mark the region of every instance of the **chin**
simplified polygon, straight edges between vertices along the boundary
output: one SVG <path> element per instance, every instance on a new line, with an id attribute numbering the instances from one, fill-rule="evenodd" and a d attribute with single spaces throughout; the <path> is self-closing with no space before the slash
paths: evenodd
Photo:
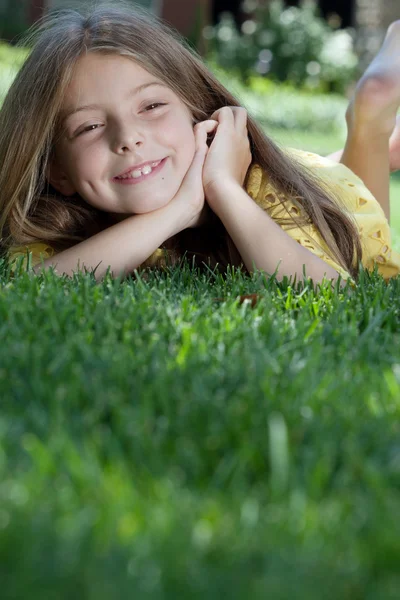
<path id="1" fill-rule="evenodd" d="M 142 204 L 145 205 L 136 207 L 133 214 L 144 214 L 152 212 L 156 210 L 164 207 L 171 201 L 174 196 L 167 196 L 169 197 L 155 198 L 157 199 L 152 198 L 151 206 L 148 201 Z"/>

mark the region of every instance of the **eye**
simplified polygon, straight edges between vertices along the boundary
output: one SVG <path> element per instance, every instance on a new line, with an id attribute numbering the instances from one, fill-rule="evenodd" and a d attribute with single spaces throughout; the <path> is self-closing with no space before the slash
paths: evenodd
<path id="1" fill-rule="evenodd" d="M 90 132 L 95 130 L 101 126 L 100 124 L 91 124 L 78 131 L 77 134 L 78 136 L 84 133 Z"/>
<path id="2" fill-rule="evenodd" d="M 144 110 L 147 112 L 149 112 L 158 108 L 166 105 L 165 103 L 155 102 L 146 106 Z"/>

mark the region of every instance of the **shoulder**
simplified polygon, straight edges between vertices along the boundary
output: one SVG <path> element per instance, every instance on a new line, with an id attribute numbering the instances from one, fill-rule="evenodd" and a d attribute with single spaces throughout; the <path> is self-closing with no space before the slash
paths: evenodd
<path id="1" fill-rule="evenodd" d="M 343 208 L 351 212 L 365 211 L 364 206 L 368 205 L 369 212 L 372 204 L 379 212 L 380 207 L 375 198 L 364 184 L 362 180 L 343 164 L 311 152 L 286 147 L 285 153 L 304 169 L 341 204 Z M 252 165 L 248 179 L 247 192 L 258 202 L 264 200 L 267 195 L 275 192 L 274 188 L 267 173 L 258 165 Z"/>
<path id="2" fill-rule="evenodd" d="M 372 208 L 383 216 L 385 216 L 378 202 L 363 182 L 356 174 L 343 164 L 317 154 L 300 150 L 289 149 L 288 153 L 308 170 L 328 192 L 334 195 L 335 199 L 340 203 L 342 208 L 352 213 L 362 212 L 366 210 L 370 212 Z"/>

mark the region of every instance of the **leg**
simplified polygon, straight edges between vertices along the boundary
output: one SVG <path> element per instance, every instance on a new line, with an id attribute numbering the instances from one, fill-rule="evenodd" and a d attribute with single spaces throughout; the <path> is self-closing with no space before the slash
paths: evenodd
<path id="1" fill-rule="evenodd" d="M 390 215 L 389 202 L 389 173 L 390 169 L 389 148 L 389 141 L 393 132 L 395 136 L 396 113 L 400 104 L 400 21 L 396 21 L 389 27 L 385 40 L 379 52 L 367 69 L 357 86 L 355 94 L 347 110 L 346 118 L 348 129 L 348 136 L 341 160 L 348 167 L 361 178 L 380 203 L 388 219 Z M 400 137 L 397 131 L 397 144 L 400 145 Z M 391 144 L 394 148 L 396 144 L 392 137 Z"/>
<path id="2" fill-rule="evenodd" d="M 389 140 L 389 162 L 390 172 L 392 173 L 400 170 L 400 115 L 398 115 L 396 120 L 396 124 L 392 134 Z M 339 149 L 326 157 L 337 162 L 342 162 L 343 149 Z"/>

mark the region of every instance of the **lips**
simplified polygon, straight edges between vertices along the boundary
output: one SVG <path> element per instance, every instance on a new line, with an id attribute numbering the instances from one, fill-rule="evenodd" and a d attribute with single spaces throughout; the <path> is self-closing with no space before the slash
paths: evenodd
<path id="1" fill-rule="evenodd" d="M 163 159 L 155 161 L 148 161 L 139 165 L 132 167 L 119 175 L 114 177 L 112 181 L 119 185 L 133 185 L 140 184 L 145 181 L 149 181 L 154 177 L 156 177 L 158 173 L 162 171 L 168 159 L 168 157 L 163 158 Z"/>
<path id="2" fill-rule="evenodd" d="M 145 175 L 149 175 L 153 170 L 155 168 L 161 163 L 162 159 L 155 161 L 149 161 L 136 166 L 132 167 L 126 171 L 119 175 L 113 179 L 120 180 L 131 178 L 136 179 Z"/>

